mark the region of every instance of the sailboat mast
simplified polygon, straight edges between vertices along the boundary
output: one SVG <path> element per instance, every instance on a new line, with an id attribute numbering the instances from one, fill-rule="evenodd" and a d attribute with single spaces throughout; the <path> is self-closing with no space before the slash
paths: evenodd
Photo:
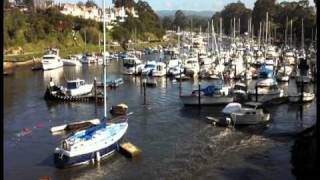
<path id="1" fill-rule="evenodd" d="M 287 36 L 288 22 L 288 16 L 286 17 L 286 21 L 285 34 L 285 46 L 287 46 Z"/>
<path id="2" fill-rule="evenodd" d="M 105 9 L 106 3 L 105 5 L 105 0 L 103 0 L 103 31 L 104 41 L 104 45 L 103 62 L 103 70 L 104 78 L 103 82 L 104 86 L 104 118 L 107 118 L 107 107 L 106 90 L 106 22 Z"/>
<path id="3" fill-rule="evenodd" d="M 303 20 L 305 19 L 302 19 L 302 26 L 301 39 L 301 48 L 304 49 L 304 21 Z"/>
<path id="4" fill-rule="evenodd" d="M 265 28 L 266 26 L 266 31 L 265 34 L 266 32 L 266 37 L 265 42 L 268 43 L 268 12 L 266 12 L 266 23 Z"/>
<path id="5" fill-rule="evenodd" d="M 240 34 L 240 18 L 238 18 L 238 26 L 239 36 Z"/>
<path id="6" fill-rule="evenodd" d="M 214 40 L 213 27 L 213 20 L 212 18 L 211 24 L 212 28 L 211 26 L 212 32 L 212 43 L 211 41 L 212 49 L 212 54 L 214 54 Z"/>
<path id="7" fill-rule="evenodd" d="M 209 47 L 210 35 L 210 22 L 208 21 L 207 35 L 207 53 L 209 51 Z"/>
<path id="8" fill-rule="evenodd" d="M 221 17 L 219 18 L 220 22 L 220 37 L 222 41 L 222 18 Z"/>
<path id="9" fill-rule="evenodd" d="M 290 23 L 291 28 L 290 31 L 291 31 L 290 34 L 290 45 L 292 48 L 293 42 L 293 30 L 292 23 L 293 23 L 291 18 Z"/>
<path id="10" fill-rule="evenodd" d="M 236 20 L 234 16 L 233 21 L 234 19 L 233 23 L 234 21 L 233 26 L 233 36 L 235 42 L 235 32 L 236 24 Z"/>
<path id="11" fill-rule="evenodd" d="M 260 21 L 259 26 L 259 32 L 258 43 L 260 49 L 261 37 L 261 31 L 262 25 Z"/>

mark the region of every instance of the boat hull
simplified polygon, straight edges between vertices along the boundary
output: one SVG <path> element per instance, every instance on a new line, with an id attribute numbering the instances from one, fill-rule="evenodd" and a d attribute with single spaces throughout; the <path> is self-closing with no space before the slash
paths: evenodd
<path id="1" fill-rule="evenodd" d="M 63 59 L 62 62 L 63 60 L 63 66 L 81 66 L 82 65 L 80 61 L 74 60 Z"/>
<path id="2" fill-rule="evenodd" d="M 266 102 L 270 101 L 274 99 L 277 99 L 283 97 L 281 92 L 277 93 L 267 94 L 258 94 L 258 102 Z M 248 96 L 249 96 L 249 100 L 254 101 L 256 101 L 256 94 L 253 94 L 249 93 Z"/>
<path id="3" fill-rule="evenodd" d="M 201 96 L 200 100 L 200 104 L 203 105 L 215 105 L 226 104 L 230 103 L 234 101 L 234 98 L 231 96 Z M 180 96 L 180 98 L 183 104 L 187 106 L 198 105 L 199 105 L 199 101 L 198 96 Z"/>
<path id="4" fill-rule="evenodd" d="M 42 62 L 42 69 L 45 70 L 50 70 L 59 68 L 63 67 L 63 63 L 60 61 L 56 61 L 58 62 Z"/>
<path id="5" fill-rule="evenodd" d="M 76 96 L 83 95 L 91 93 L 93 88 L 93 84 L 88 84 L 84 85 L 77 89 L 71 89 L 66 92 L 68 92 L 70 96 Z"/>
<path id="6" fill-rule="evenodd" d="M 90 161 L 93 161 L 97 159 L 97 152 L 99 152 L 101 158 L 107 157 L 115 152 L 119 146 L 119 144 L 122 140 L 121 138 L 119 141 L 114 143 L 111 145 L 96 152 L 92 152 L 72 157 L 67 156 L 60 153 L 54 153 L 54 162 L 56 167 L 59 168 L 64 168 L 76 166 L 84 164 L 90 163 Z"/>

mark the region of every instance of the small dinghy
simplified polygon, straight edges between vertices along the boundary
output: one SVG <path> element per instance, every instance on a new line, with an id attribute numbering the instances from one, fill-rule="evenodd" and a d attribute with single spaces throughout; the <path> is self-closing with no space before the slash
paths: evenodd
<path id="1" fill-rule="evenodd" d="M 115 106 L 112 106 L 112 110 L 111 108 L 110 112 L 113 116 L 126 115 L 128 111 L 128 106 L 125 104 L 119 104 Z"/>
<path id="2" fill-rule="evenodd" d="M 228 127 L 233 124 L 232 123 L 232 122 L 230 118 L 226 118 L 220 117 L 222 118 L 216 118 L 208 116 L 207 115 L 208 122 L 214 126 Z"/>
<path id="3" fill-rule="evenodd" d="M 100 124 L 100 120 L 98 119 L 91 119 L 93 120 L 88 120 L 77 122 L 75 122 L 58 126 L 53 127 L 50 129 L 51 133 L 55 133 L 65 131 L 76 131 L 87 128 L 91 126 L 94 126 Z"/>
<path id="4" fill-rule="evenodd" d="M 156 80 L 152 79 L 152 80 L 149 79 L 143 82 L 143 84 L 144 84 L 148 87 L 156 87 L 157 85 L 157 84 Z"/>

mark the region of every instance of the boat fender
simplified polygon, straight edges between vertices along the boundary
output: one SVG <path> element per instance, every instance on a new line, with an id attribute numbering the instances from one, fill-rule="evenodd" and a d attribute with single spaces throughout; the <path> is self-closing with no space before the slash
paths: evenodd
<path id="1" fill-rule="evenodd" d="M 99 162 L 101 158 L 100 156 L 100 152 L 98 150 L 96 153 L 96 161 Z"/>
<path id="2" fill-rule="evenodd" d="M 30 129 L 28 128 L 23 128 L 23 131 L 26 133 L 30 132 Z"/>
<path id="3" fill-rule="evenodd" d="M 45 126 L 42 124 L 38 124 L 37 123 L 36 128 L 43 128 Z"/>

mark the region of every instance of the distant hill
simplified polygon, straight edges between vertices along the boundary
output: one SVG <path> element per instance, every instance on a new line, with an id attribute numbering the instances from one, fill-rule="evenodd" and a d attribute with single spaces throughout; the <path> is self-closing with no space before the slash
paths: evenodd
<path id="1" fill-rule="evenodd" d="M 187 10 L 183 10 L 183 13 L 187 16 L 197 16 L 208 17 L 212 17 L 214 13 L 213 11 L 199 11 Z M 159 15 L 158 16 L 162 17 L 167 16 L 174 16 L 176 11 L 178 10 L 160 10 L 155 12 Z"/>

